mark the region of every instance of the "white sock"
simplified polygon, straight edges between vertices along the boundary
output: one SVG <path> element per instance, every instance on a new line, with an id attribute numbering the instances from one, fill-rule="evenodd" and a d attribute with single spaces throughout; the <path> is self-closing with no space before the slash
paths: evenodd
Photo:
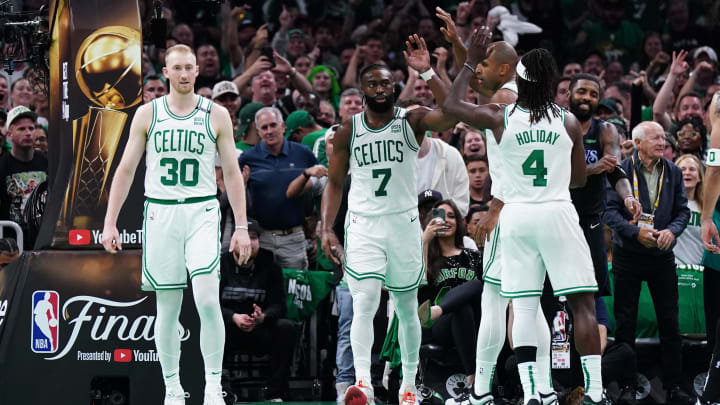
<path id="1" fill-rule="evenodd" d="M 204 362 L 206 381 L 205 392 L 215 392 L 221 390 L 220 382 L 225 341 L 225 330 L 219 300 L 219 280 L 217 273 L 213 272 L 198 275 L 192 279 L 194 301 L 197 309 L 200 321 L 200 347 Z"/>
<path id="2" fill-rule="evenodd" d="M 415 387 L 416 376 L 419 360 L 419 351 L 421 339 L 421 328 L 419 318 L 417 314 L 417 289 L 405 292 L 391 292 L 393 302 L 398 320 L 398 338 L 401 354 L 403 378 L 402 385 Z"/>
<path id="3" fill-rule="evenodd" d="M 599 402 L 602 398 L 602 387 L 601 364 L 601 355 L 589 355 L 580 357 L 585 380 L 585 393 L 595 402 Z"/>
<path id="4" fill-rule="evenodd" d="M 163 375 L 165 385 L 167 393 L 179 393 L 184 392 L 180 382 L 179 371 L 180 349 L 180 337 L 178 331 L 178 322 L 182 301 L 183 292 L 180 288 L 176 290 L 161 290 L 156 292 L 156 308 L 157 314 L 154 327 L 156 348 Z"/>
<path id="5" fill-rule="evenodd" d="M 518 364 L 518 369 L 523 389 L 524 397 L 524 403 L 528 403 L 529 400 L 533 398 L 537 395 L 537 383 L 536 379 L 537 375 L 537 369 L 536 362 L 526 362 Z"/>
<path id="6" fill-rule="evenodd" d="M 368 383 L 370 383 L 371 353 L 374 335 L 373 326 L 373 319 L 379 305 L 382 285 L 382 281 L 374 278 L 358 280 L 348 276 L 347 279 L 353 302 L 353 320 L 351 326 L 350 334 L 351 346 L 353 354 L 355 373 L 358 378 L 358 382 L 363 376 L 368 386 L 372 386 Z"/>
<path id="7" fill-rule="evenodd" d="M 476 396 L 481 396 L 491 392 L 497 358 L 504 344 L 506 332 L 506 311 L 509 300 L 500 296 L 500 287 L 490 283 L 485 283 L 481 298 L 481 305 L 483 313 L 479 324 L 476 354 L 476 369 L 473 389 Z"/>
<path id="8" fill-rule="evenodd" d="M 548 394 L 554 391 L 551 382 L 551 340 L 549 327 L 541 307 L 539 305 L 536 320 L 537 342 L 536 365 L 537 363 L 536 384 L 539 393 Z"/>

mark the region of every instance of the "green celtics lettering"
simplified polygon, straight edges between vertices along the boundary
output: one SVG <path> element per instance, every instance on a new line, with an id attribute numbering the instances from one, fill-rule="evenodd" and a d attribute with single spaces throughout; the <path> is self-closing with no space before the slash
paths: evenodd
<path id="1" fill-rule="evenodd" d="M 167 129 L 154 131 L 153 135 L 154 147 L 156 153 L 169 152 L 187 152 L 194 153 L 201 155 L 205 149 L 204 141 L 208 138 L 205 133 L 179 128 Z"/>
<path id="2" fill-rule="evenodd" d="M 403 163 L 403 142 L 398 140 L 388 139 L 386 140 L 377 140 L 373 142 L 366 143 L 353 147 L 353 155 L 359 167 L 381 163 L 390 162 L 394 162 Z"/>

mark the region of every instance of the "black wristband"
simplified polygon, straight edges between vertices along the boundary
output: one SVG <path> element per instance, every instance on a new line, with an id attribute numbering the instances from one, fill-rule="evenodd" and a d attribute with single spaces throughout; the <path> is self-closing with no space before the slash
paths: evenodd
<path id="1" fill-rule="evenodd" d="M 311 176 L 309 174 L 308 175 L 306 171 L 303 171 L 302 173 L 306 180 L 310 178 Z"/>

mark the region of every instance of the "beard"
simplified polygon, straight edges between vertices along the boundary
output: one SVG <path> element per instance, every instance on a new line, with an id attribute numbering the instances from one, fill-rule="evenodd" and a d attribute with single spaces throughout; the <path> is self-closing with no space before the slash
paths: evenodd
<path id="1" fill-rule="evenodd" d="M 575 103 L 571 98 L 569 101 L 569 108 L 571 113 L 576 116 L 577 119 L 582 122 L 585 122 L 591 119 L 595 112 L 596 108 L 590 104 L 582 103 Z M 589 108 L 587 111 L 580 109 L 580 105 L 585 104 L 589 106 Z"/>
<path id="2" fill-rule="evenodd" d="M 386 100 L 383 102 L 377 102 L 374 97 L 365 96 L 365 100 L 369 109 L 377 113 L 383 113 L 389 111 L 394 105 L 394 94 L 382 96 Z"/>

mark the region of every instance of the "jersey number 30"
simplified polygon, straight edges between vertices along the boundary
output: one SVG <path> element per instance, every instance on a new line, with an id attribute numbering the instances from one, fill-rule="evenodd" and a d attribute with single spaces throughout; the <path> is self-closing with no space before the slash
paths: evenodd
<path id="1" fill-rule="evenodd" d="M 168 174 L 161 177 L 161 184 L 168 186 L 175 186 L 179 183 L 183 186 L 195 186 L 198 184 L 199 176 L 199 164 L 198 160 L 190 158 L 184 159 L 178 162 L 178 160 L 174 158 L 166 158 L 168 157 L 160 159 L 160 166 L 167 167 L 168 169 Z"/>
<path id="2" fill-rule="evenodd" d="M 530 176 L 534 176 L 533 183 L 534 187 L 547 187 L 547 175 L 548 171 L 544 164 L 544 150 L 538 149 L 532 151 L 526 160 L 522 164 L 523 175 Z"/>

